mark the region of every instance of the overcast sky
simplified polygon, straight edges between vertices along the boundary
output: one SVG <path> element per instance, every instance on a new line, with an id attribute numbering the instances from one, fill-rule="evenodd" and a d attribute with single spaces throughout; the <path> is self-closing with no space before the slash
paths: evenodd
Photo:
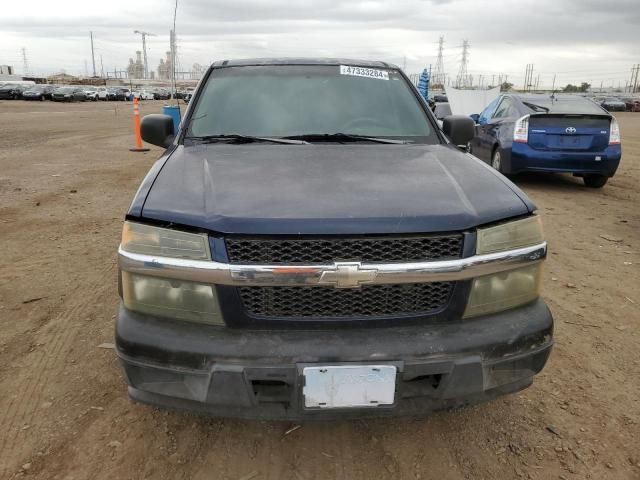
<path id="1" fill-rule="evenodd" d="M 359 0 L 179 0 L 177 20 L 178 52 L 182 69 L 188 69 L 196 62 L 206 65 L 213 60 L 227 58 L 279 56 L 336 56 L 386 60 L 405 67 L 408 73 L 418 72 L 426 65 L 436 62 L 438 36 L 445 36 L 444 60 L 446 73 L 455 77 L 459 69 L 463 40 L 468 39 L 471 46 L 468 71 L 476 76 L 507 74 L 514 83 L 522 83 L 526 64 L 533 63 L 543 85 L 551 85 L 555 72 L 558 84 L 587 81 L 598 87 L 603 80 L 606 86 L 622 84 L 629 79 L 632 65 L 640 61 L 640 0 L 596 0 Z M 30 69 L 37 75 L 63 71 L 73 74 L 84 74 L 86 60 L 89 75 L 92 71 L 89 31 L 93 30 L 97 70 L 100 71 L 100 56 L 105 70 L 123 69 L 141 46 L 140 38 L 132 32 L 136 29 L 156 33 L 148 41 L 149 62 L 154 71 L 169 46 L 169 32 L 173 19 L 173 0 L 111 0 L 104 2 L 65 0 L 4 1 L 0 16 L 0 64 L 12 64 L 20 73 L 23 69 L 22 48 L 26 49 Z"/>

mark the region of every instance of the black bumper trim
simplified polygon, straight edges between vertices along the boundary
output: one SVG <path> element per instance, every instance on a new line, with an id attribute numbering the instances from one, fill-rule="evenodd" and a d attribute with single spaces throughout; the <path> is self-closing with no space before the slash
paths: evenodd
<path id="1" fill-rule="evenodd" d="M 252 331 L 210 327 L 150 317 L 133 313 L 121 307 L 116 330 L 117 352 L 129 384 L 129 394 L 134 400 L 170 408 L 184 409 L 216 415 L 295 420 L 352 416 L 411 414 L 475 403 L 525 388 L 545 365 L 552 346 L 553 320 L 545 303 L 540 300 L 507 312 L 449 325 L 427 325 L 393 328 L 278 331 Z M 337 365 L 346 364 L 384 363 L 397 365 L 396 404 L 392 406 L 350 410 L 308 410 L 303 407 L 301 364 Z"/>

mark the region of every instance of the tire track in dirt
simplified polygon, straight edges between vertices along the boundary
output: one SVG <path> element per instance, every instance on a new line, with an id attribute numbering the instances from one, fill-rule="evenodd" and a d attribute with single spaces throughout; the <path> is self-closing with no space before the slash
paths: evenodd
<path id="1" fill-rule="evenodd" d="M 16 440 L 21 431 L 19 425 L 27 425 L 31 427 L 37 413 L 37 407 L 42 401 L 44 393 L 49 383 L 56 381 L 56 374 L 61 373 L 64 369 L 68 355 L 72 348 L 72 343 L 84 323 L 79 320 L 83 313 L 90 311 L 94 304 L 86 302 L 92 295 L 84 295 L 81 290 L 75 292 L 74 300 L 49 324 L 52 332 L 47 335 L 48 340 L 35 362 L 29 362 L 29 372 L 26 378 L 19 382 L 17 390 L 9 406 L 0 412 L 0 428 L 4 433 L 0 449 L 5 459 L 5 469 L 9 470 L 11 462 L 18 460 L 27 453 L 28 446 Z M 111 285 L 106 284 L 87 286 L 93 296 L 109 289 Z M 114 265 L 110 265 L 95 272 L 101 277 L 114 270 Z"/>

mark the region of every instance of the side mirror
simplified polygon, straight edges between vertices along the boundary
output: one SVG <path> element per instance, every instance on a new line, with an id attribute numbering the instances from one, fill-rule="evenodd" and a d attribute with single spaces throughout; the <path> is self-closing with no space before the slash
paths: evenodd
<path id="1" fill-rule="evenodd" d="M 151 114 L 143 117 L 141 124 L 141 135 L 143 140 L 148 143 L 165 148 L 167 148 L 173 141 L 174 137 L 173 128 L 173 119 L 171 116 L 160 114 Z"/>
<path id="2" fill-rule="evenodd" d="M 444 117 L 442 129 L 444 133 L 455 146 L 466 146 L 475 136 L 475 123 L 473 119 L 467 116 L 457 115 Z"/>
<path id="3" fill-rule="evenodd" d="M 468 116 L 476 122 L 474 123 L 478 124 L 479 122 L 480 115 L 478 114 L 472 114 Z"/>

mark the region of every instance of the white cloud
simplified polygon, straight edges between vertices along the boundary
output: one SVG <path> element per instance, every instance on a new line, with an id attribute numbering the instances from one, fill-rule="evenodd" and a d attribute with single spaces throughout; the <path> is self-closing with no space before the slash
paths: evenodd
<path id="1" fill-rule="evenodd" d="M 177 28 L 181 63 L 186 67 L 195 62 L 204 64 L 219 58 L 278 56 L 334 56 L 379 59 L 403 65 L 406 60 L 408 72 L 417 72 L 436 59 L 438 36 L 445 35 L 445 65 L 448 74 L 456 76 L 463 38 L 471 42 L 469 70 L 475 75 L 509 74 L 511 80 L 521 81 L 526 63 L 534 63 L 543 83 L 550 83 L 555 72 L 559 83 L 586 81 L 616 85 L 629 77 L 631 65 L 640 58 L 640 44 L 635 42 L 640 16 L 637 0 L 618 0 L 614 9 L 609 3 L 595 0 L 522 0 L 516 3 L 505 0 L 218 0 L 179 0 Z M 148 38 L 148 52 L 151 66 L 155 67 L 167 49 L 173 11 L 173 0 L 150 0 L 95 2 L 71 0 L 30 0 L 27 7 L 14 2 L 4 6 L 0 30 L 0 63 L 13 64 L 19 71 L 22 67 L 21 48 L 26 47 L 31 68 L 38 73 L 48 73 L 64 69 L 70 73 L 83 73 L 85 60 L 91 68 L 89 30 L 94 32 L 98 68 L 101 55 L 106 70 L 122 69 L 141 47 L 135 29 L 153 32 L 158 36 Z"/>

